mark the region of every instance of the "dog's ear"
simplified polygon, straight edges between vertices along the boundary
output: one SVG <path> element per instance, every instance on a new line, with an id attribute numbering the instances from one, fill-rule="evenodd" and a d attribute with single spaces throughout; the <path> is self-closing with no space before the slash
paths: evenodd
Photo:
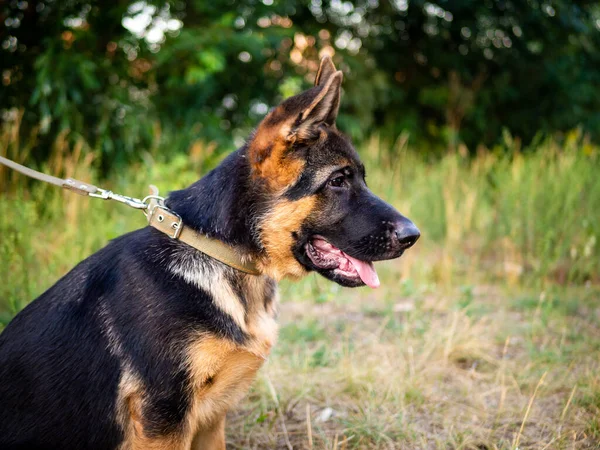
<path id="1" fill-rule="evenodd" d="M 323 84 L 328 80 L 330 76 L 336 72 L 336 69 L 332 61 L 331 57 L 325 55 L 321 60 L 320 64 L 315 80 L 315 86 Z"/>
<path id="2" fill-rule="evenodd" d="M 318 136 L 318 129 L 320 125 L 325 125 L 334 128 L 339 108 L 343 75 L 341 71 L 336 71 L 320 84 L 322 87 L 310 105 L 301 112 L 291 129 L 288 137 L 288 141 L 303 141 L 310 140 Z"/>
<path id="3" fill-rule="evenodd" d="M 326 76 L 333 65 L 325 61 L 326 65 L 322 67 L 318 85 L 308 90 L 287 99 L 271 111 L 259 125 L 252 139 L 248 144 L 247 154 L 251 165 L 253 176 L 263 179 L 272 190 L 279 190 L 293 183 L 299 176 L 306 162 L 301 158 L 295 157 L 295 153 L 289 150 L 297 143 L 310 143 L 322 136 L 325 127 L 334 128 L 340 102 L 340 96 L 341 84 L 343 76 L 341 71 L 336 71 Z"/>

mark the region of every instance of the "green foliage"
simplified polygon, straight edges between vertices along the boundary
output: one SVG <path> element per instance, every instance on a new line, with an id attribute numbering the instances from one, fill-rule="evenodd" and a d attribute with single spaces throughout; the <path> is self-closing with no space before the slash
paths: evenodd
<path id="1" fill-rule="evenodd" d="M 71 142 L 81 136 L 98 155 L 103 169 L 133 161 L 154 146 L 153 129 L 158 126 L 171 140 L 163 150 L 169 154 L 186 151 L 194 140 L 213 141 L 225 146 L 239 145 L 267 110 L 283 98 L 311 85 L 320 52 L 335 53 L 335 61 L 345 73 L 345 97 L 339 122 L 341 129 L 360 140 L 376 131 L 391 139 L 407 129 L 426 151 L 440 152 L 464 142 L 473 152 L 479 143 L 491 146 L 500 142 L 504 127 L 527 144 L 537 133 L 552 134 L 579 126 L 595 140 L 600 136 L 599 10 L 596 2 L 468 0 L 435 3 L 422 0 L 370 1 L 193 1 L 61 2 L 46 0 L 31 2 L 14 0 L 2 6 L 1 63 L 3 121 L 10 120 L 18 109 L 25 112 L 21 129 L 24 137 L 38 128 L 42 135 L 31 155 L 40 162 L 49 158 L 51 144 L 59 133 L 69 129 Z"/>

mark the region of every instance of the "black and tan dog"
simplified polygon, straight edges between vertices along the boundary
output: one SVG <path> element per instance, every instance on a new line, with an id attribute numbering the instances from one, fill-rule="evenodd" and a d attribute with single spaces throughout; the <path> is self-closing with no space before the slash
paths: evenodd
<path id="1" fill-rule="evenodd" d="M 365 183 L 365 171 L 351 143 L 335 129 L 342 77 L 329 58 L 323 59 L 314 87 L 285 101 L 269 113 L 247 144 L 226 158 L 223 163 L 195 184 L 168 197 L 166 205 L 182 217 L 184 225 L 233 247 L 244 261 L 253 260 L 260 272 L 259 276 L 243 273 L 149 226 L 121 237 L 81 263 L 16 316 L 0 336 L 0 449 L 224 449 L 226 412 L 244 395 L 276 339 L 277 281 L 284 277 L 298 278 L 313 270 L 344 286 L 379 285 L 372 261 L 397 258 L 420 237 L 415 225 L 370 192 Z"/>

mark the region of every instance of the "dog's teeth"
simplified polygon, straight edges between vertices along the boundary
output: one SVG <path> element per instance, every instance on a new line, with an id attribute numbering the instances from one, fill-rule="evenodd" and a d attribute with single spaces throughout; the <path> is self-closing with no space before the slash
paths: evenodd
<path id="1" fill-rule="evenodd" d="M 339 266 L 341 270 L 348 272 L 352 267 L 349 261 L 349 260 L 344 258 L 340 263 L 340 266 Z"/>

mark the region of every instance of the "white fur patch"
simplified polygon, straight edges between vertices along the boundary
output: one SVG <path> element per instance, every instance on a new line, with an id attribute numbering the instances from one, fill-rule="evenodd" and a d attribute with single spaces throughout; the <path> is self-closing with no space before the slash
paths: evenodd
<path id="1" fill-rule="evenodd" d="M 181 277 L 188 283 L 193 285 L 203 290 L 212 297 L 215 305 L 225 313 L 229 315 L 243 331 L 246 331 L 245 314 L 245 310 L 241 300 L 233 291 L 228 281 L 224 275 L 225 269 L 214 264 L 209 263 L 204 260 L 194 256 L 188 255 L 181 253 L 177 259 L 169 264 L 169 269 L 172 273 Z"/>
<path id="2" fill-rule="evenodd" d="M 101 330 L 108 342 L 108 350 L 112 355 L 123 358 L 124 354 L 118 334 L 115 328 L 113 319 L 110 314 L 104 300 L 99 305 L 98 310 L 98 314 L 101 324 Z"/>

